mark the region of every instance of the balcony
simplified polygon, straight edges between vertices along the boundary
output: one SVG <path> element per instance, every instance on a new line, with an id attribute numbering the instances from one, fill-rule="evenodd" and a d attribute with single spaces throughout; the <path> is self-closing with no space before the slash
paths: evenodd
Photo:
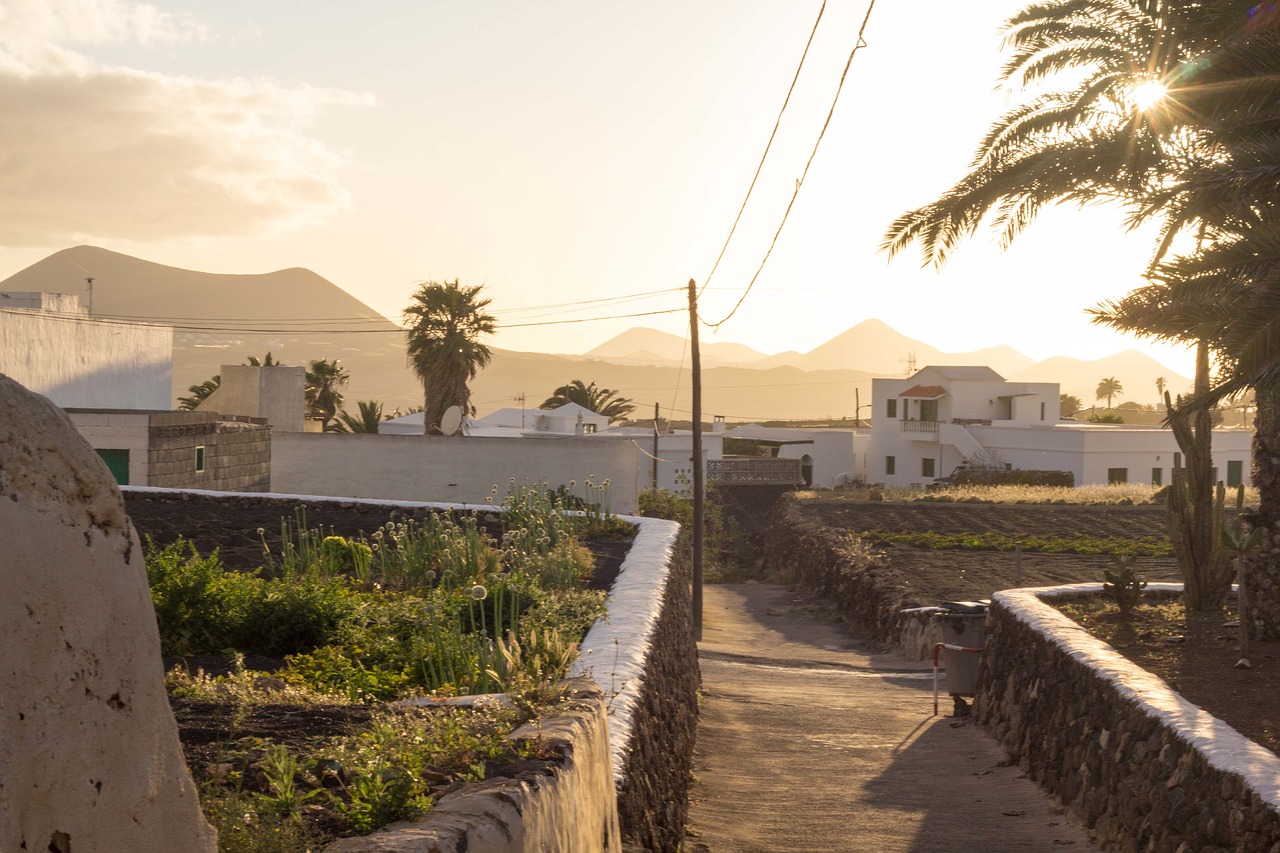
<path id="1" fill-rule="evenodd" d="M 804 482 L 800 459 L 770 458 L 766 459 L 749 458 L 745 459 L 728 459 L 708 460 L 706 464 L 707 479 L 709 483 L 763 485 L 796 485 Z"/>
<path id="2" fill-rule="evenodd" d="M 914 439 L 930 441 L 936 440 L 939 432 L 939 422 L 935 420 L 901 420 L 901 432 L 911 434 Z"/>

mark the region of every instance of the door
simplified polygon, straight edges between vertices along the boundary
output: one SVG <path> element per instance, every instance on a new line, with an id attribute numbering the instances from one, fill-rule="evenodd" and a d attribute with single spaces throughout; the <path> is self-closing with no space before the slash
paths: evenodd
<path id="1" fill-rule="evenodd" d="M 119 485 L 129 485 L 129 449 L 98 449 L 97 452 L 106 464 L 109 470 Z"/>

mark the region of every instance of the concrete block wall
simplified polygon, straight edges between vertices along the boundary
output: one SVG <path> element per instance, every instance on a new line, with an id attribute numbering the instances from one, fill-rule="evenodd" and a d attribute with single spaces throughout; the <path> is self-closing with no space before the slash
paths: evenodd
<path id="1" fill-rule="evenodd" d="M 207 420 L 167 423 L 154 421 L 150 431 L 149 468 L 148 485 L 163 488 L 203 488 L 220 491 L 268 491 L 270 484 L 271 434 L 265 425 L 242 423 L 219 423 L 210 415 Z M 204 447 L 204 471 L 196 471 L 196 459 L 198 447 Z"/>

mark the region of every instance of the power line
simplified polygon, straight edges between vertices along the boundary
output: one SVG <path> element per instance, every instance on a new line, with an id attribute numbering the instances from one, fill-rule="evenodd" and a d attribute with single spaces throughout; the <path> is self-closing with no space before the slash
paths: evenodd
<path id="1" fill-rule="evenodd" d="M 789 103 L 820 22 L 825 11 L 826 0 L 823 0 L 799 63 L 777 117 L 772 131 L 736 217 L 716 260 L 702 287 L 698 292 L 699 297 L 706 291 L 726 251 L 744 212 L 764 165 L 779 128 L 782 117 Z"/>
<path id="2" fill-rule="evenodd" d="M 768 260 L 786 223 L 799 192 L 805 180 L 832 118 L 855 54 L 867 44 L 863 37 L 876 0 L 872 0 L 869 4 L 854 45 L 846 62 L 826 118 L 800 178 L 796 182 L 792 196 L 785 210 L 781 221 L 766 252 L 743 294 L 728 315 L 716 323 L 707 323 L 709 328 L 718 328 L 730 319 L 737 311 L 751 291 Z"/>

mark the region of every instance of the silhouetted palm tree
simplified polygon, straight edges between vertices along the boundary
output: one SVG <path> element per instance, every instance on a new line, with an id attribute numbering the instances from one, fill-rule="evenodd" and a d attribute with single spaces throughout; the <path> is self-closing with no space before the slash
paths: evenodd
<path id="1" fill-rule="evenodd" d="M 479 339 L 496 331 L 496 320 L 485 311 L 491 300 L 479 298 L 482 285 L 461 287 L 456 279 L 453 283 L 423 282 L 413 296 L 411 303 L 403 312 L 406 327 L 408 363 L 424 387 L 424 432 L 438 434 L 445 410 L 457 405 L 464 414 L 474 414 L 468 384 L 491 359 L 491 351 Z"/>
<path id="2" fill-rule="evenodd" d="M 636 409 L 631 399 L 616 396 L 618 392 L 611 389 L 597 387 L 595 383 L 584 384 L 581 380 L 574 379 L 569 383 L 556 388 L 552 395 L 540 405 L 540 409 L 553 409 L 569 403 L 575 403 L 600 415 L 608 417 L 611 423 L 625 418 Z"/>
<path id="3" fill-rule="evenodd" d="M 184 411 L 192 411 L 197 409 L 201 403 L 220 387 L 220 375 L 215 375 L 202 383 L 190 386 L 188 390 L 190 396 L 178 398 L 178 409 Z"/>
<path id="4" fill-rule="evenodd" d="M 382 410 L 382 404 L 375 401 L 359 401 L 358 405 L 359 417 L 355 416 L 344 410 L 337 415 L 335 423 L 329 427 L 328 431 L 348 433 L 369 434 L 375 434 L 379 432 L 380 423 L 383 419 Z"/>
<path id="5" fill-rule="evenodd" d="M 319 359 L 310 362 L 305 375 L 305 388 L 308 417 L 321 421 L 323 430 L 327 430 L 343 401 L 344 396 L 339 389 L 349 382 L 349 373 L 341 367 L 338 360 Z"/>
<path id="6" fill-rule="evenodd" d="M 1097 387 L 1095 399 L 1099 400 L 1106 399 L 1108 409 L 1112 408 L 1112 403 L 1114 396 L 1120 395 L 1123 391 L 1123 385 L 1114 377 L 1108 377 L 1100 381 Z"/>

